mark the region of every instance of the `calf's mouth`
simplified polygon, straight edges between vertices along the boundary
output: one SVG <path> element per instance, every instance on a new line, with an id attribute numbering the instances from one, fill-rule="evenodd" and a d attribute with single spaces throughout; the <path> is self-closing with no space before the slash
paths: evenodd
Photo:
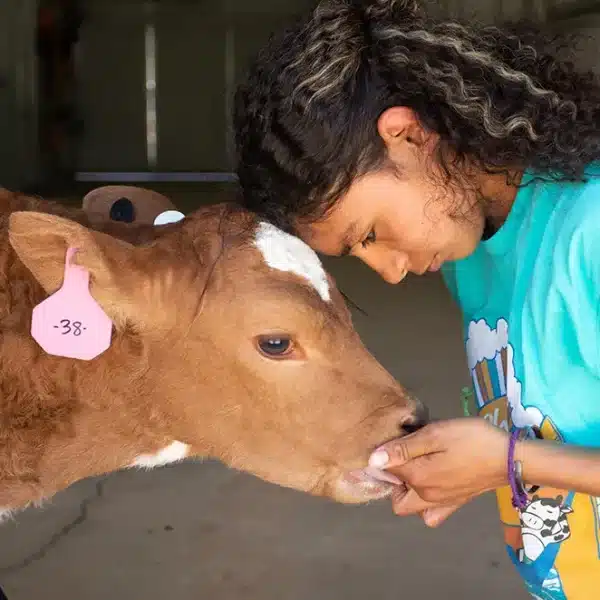
<path id="1" fill-rule="evenodd" d="M 403 483 L 393 475 L 382 470 L 367 466 L 362 469 L 353 470 L 346 473 L 341 476 L 338 482 L 337 489 L 338 493 L 343 501 L 351 503 L 360 503 L 383 499 L 390 496 L 394 489 L 403 488 Z"/>
<path id="2" fill-rule="evenodd" d="M 386 498 L 392 494 L 393 490 L 398 488 L 406 490 L 404 483 L 396 476 L 382 469 L 368 465 L 359 469 L 354 469 L 342 474 L 339 483 L 338 490 L 350 501 L 355 501 L 359 502 Z M 429 420 L 428 410 L 421 406 L 413 421 L 412 420 L 403 424 L 401 430 L 401 437 L 417 431 L 423 427 Z"/>

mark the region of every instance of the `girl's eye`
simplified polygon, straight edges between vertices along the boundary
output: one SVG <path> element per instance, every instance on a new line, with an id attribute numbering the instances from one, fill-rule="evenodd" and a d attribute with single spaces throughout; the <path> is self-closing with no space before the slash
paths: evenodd
<path id="1" fill-rule="evenodd" d="M 371 230 L 367 236 L 362 242 L 363 249 L 364 248 L 365 248 L 370 244 L 374 243 L 376 240 L 376 235 L 374 230 Z"/>

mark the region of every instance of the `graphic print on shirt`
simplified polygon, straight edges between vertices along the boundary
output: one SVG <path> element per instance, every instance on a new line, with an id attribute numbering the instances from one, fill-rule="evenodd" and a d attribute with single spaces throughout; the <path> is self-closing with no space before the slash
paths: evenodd
<path id="1" fill-rule="evenodd" d="M 484 319 L 473 321 L 468 325 L 466 348 L 469 368 L 473 382 L 478 413 L 495 425 L 507 431 L 511 430 L 514 424 L 519 427 L 536 425 L 549 433 L 556 430 L 549 419 L 544 419 L 542 414 L 537 408 L 531 407 L 525 408 L 521 401 L 521 384 L 515 375 L 513 356 L 514 356 L 513 346 L 508 343 L 508 322 L 500 318 L 492 329 Z"/>
<path id="2" fill-rule="evenodd" d="M 522 547 L 515 554 L 515 549 L 509 546 L 509 553 L 521 574 L 525 578 L 526 586 L 534 598 L 538 600 L 567 600 L 562 583 L 557 570 L 551 565 L 556 559 L 558 545 L 571 537 L 571 531 L 567 516 L 573 512 L 572 508 L 564 505 L 562 496 L 540 498 L 537 494 L 520 514 Z M 531 573 L 527 573 L 525 565 L 535 565 L 540 567 L 533 575 L 533 582 Z M 550 546 L 546 561 L 541 558 Z M 547 571 L 540 584 L 541 578 L 536 572 L 543 573 Z"/>
<path id="3" fill-rule="evenodd" d="M 560 495 L 554 498 L 534 496 L 520 515 L 522 542 L 523 546 L 518 552 L 519 561 L 531 563 L 536 561 L 550 544 L 561 543 L 570 537 L 571 533 L 567 515 L 573 512 L 572 508 L 563 505 L 564 498 Z"/>
<path id="4" fill-rule="evenodd" d="M 501 520 L 503 524 L 508 553 L 523 578 L 530 593 L 540 600 L 563 600 L 567 599 L 559 572 L 556 568 L 557 558 L 563 544 L 567 544 L 573 535 L 569 520 L 574 512 L 572 495 L 568 490 L 542 489 L 530 501 L 521 513 L 512 506 L 510 487 L 505 487 L 497 492 Z M 520 427 L 528 425 L 539 427 L 545 439 L 563 441 L 551 419 L 543 414 L 538 408 L 523 405 L 521 394 L 521 382 L 514 372 L 514 349 L 509 342 L 508 325 L 506 319 L 499 319 L 492 328 L 485 319 L 470 322 L 467 332 L 467 355 L 478 413 L 496 426 L 509 431 L 515 426 Z M 590 522 L 583 516 L 582 524 Z"/>

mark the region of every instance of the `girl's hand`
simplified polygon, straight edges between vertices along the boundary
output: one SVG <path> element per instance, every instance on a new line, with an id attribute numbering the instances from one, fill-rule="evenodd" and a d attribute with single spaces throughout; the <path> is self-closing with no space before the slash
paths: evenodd
<path id="1" fill-rule="evenodd" d="M 447 504 L 438 504 L 426 501 L 422 499 L 412 490 L 397 490 L 392 496 L 392 507 L 395 514 L 402 516 L 406 516 L 418 513 L 428 527 L 434 528 L 439 526 L 458 510 L 473 498 L 467 498 L 458 502 Z"/>
<path id="2" fill-rule="evenodd" d="M 404 515 L 420 513 L 428 509 L 435 509 L 442 516 L 450 510 L 450 505 L 456 505 L 455 509 L 482 493 L 502 487 L 508 483 L 507 460 L 509 437 L 507 433 L 481 418 L 462 418 L 452 420 L 435 422 L 410 435 L 392 441 L 382 446 L 372 455 L 370 465 L 386 470 L 395 475 L 408 486 L 408 492 L 395 494 L 394 505 L 396 512 Z"/>

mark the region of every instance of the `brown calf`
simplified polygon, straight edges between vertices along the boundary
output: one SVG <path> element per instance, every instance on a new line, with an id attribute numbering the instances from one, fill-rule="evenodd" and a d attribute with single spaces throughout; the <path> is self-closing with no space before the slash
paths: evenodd
<path id="1" fill-rule="evenodd" d="M 379 474 L 364 469 L 370 452 L 379 444 L 408 430 L 422 418 L 419 406 L 365 349 L 354 329 L 343 298 L 313 252 L 299 240 L 261 222 L 252 215 L 224 204 L 200 210 L 177 223 L 159 227 L 118 223 L 91 224 L 84 212 L 0 189 L 0 507 L 6 512 L 45 500 L 80 479 L 130 467 L 153 467 L 189 457 L 210 457 L 279 485 L 345 502 L 362 502 L 387 495 L 391 489 Z M 101 356 L 88 361 L 52 356 L 43 351 L 30 334 L 33 308 L 61 287 L 67 248 L 76 248 L 75 262 L 90 272 L 92 295 L 113 321 L 112 344 Z"/>

